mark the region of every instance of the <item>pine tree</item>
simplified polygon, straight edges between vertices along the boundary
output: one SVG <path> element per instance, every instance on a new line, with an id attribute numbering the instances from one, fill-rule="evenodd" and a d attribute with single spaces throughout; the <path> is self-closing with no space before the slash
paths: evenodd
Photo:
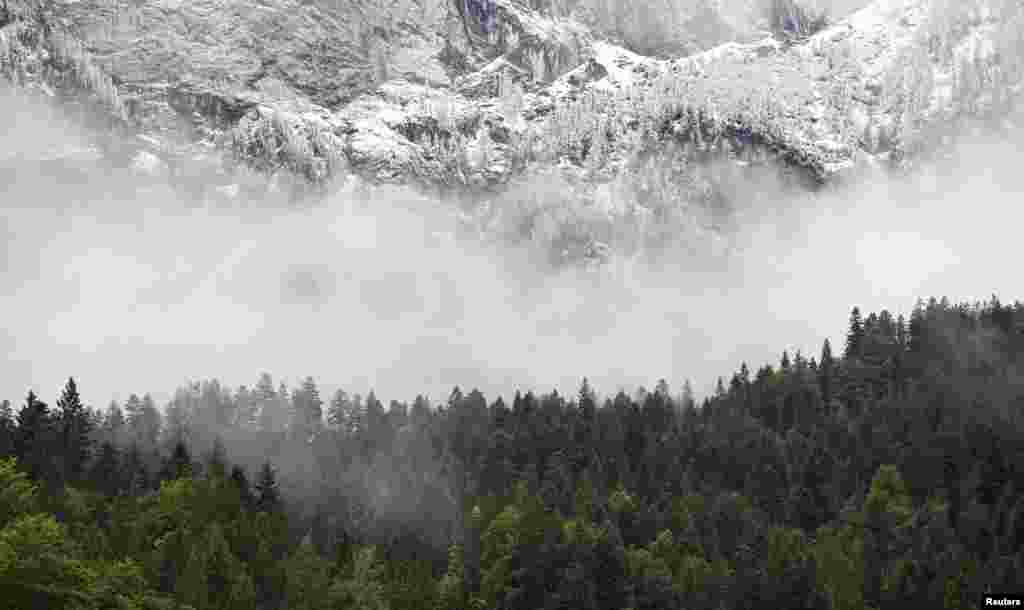
<path id="1" fill-rule="evenodd" d="M 91 453 L 91 442 L 90 433 L 92 428 L 88 413 L 82 404 L 76 383 L 73 378 L 69 378 L 61 396 L 57 402 L 61 441 L 61 450 L 60 457 L 64 479 L 68 482 L 77 482 L 82 479 Z"/>
<path id="2" fill-rule="evenodd" d="M 254 428 L 258 422 L 258 406 L 255 401 L 253 395 L 245 385 L 241 385 L 236 391 L 234 398 L 236 418 L 234 424 L 239 427 L 248 430 Z"/>
<path id="3" fill-rule="evenodd" d="M 588 427 L 592 426 L 596 418 L 596 411 L 597 407 L 595 399 L 595 394 L 587 379 L 583 378 L 578 394 L 578 403 L 582 419 Z"/>
<path id="4" fill-rule="evenodd" d="M 145 446 L 155 447 L 159 438 L 162 425 L 162 417 L 154 402 L 153 398 L 148 393 L 143 396 L 139 412 L 138 430 L 140 442 Z"/>
<path id="5" fill-rule="evenodd" d="M 194 468 L 189 450 L 184 441 L 178 440 L 175 444 L 170 457 L 165 462 L 161 474 L 162 480 L 173 480 L 190 477 L 194 473 Z"/>
<path id="6" fill-rule="evenodd" d="M 380 434 L 383 425 L 385 421 L 385 412 L 382 404 L 376 397 L 375 392 L 371 389 L 366 398 L 365 407 L 365 415 L 366 427 L 373 438 Z"/>
<path id="7" fill-rule="evenodd" d="M 50 456 L 52 427 L 52 418 L 47 404 L 39 400 L 34 392 L 30 390 L 27 395 L 25 404 L 17 415 L 17 429 L 14 441 L 14 452 L 19 461 L 25 466 L 31 478 L 37 481 L 43 480 L 44 475 L 52 475 L 52 465 Z"/>
<path id="8" fill-rule="evenodd" d="M 269 461 L 265 461 L 261 468 L 255 487 L 257 493 L 255 507 L 259 512 L 277 512 L 281 507 L 281 498 L 275 471 Z"/>
<path id="9" fill-rule="evenodd" d="M 258 415 L 257 416 L 260 429 L 266 432 L 273 430 L 275 425 L 277 404 L 277 398 L 272 379 L 269 373 L 262 373 L 255 387 L 252 392 L 252 400 L 254 409 Z"/>
<path id="10" fill-rule="evenodd" d="M 112 443 L 116 447 L 120 447 L 128 439 L 125 439 L 125 426 L 126 424 L 123 412 L 116 401 L 111 401 L 105 413 L 103 428 L 104 436 L 108 442 Z"/>
<path id="11" fill-rule="evenodd" d="M 124 405 L 123 410 L 125 419 L 131 438 L 135 441 L 141 441 L 141 432 L 142 418 L 141 414 L 142 406 L 142 402 L 140 398 L 137 394 L 132 393 Z"/>
<path id="12" fill-rule="evenodd" d="M 294 438 L 305 441 L 318 431 L 322 425 L 323 417 L 322 404 L 316 384 L 312 377 L 307 377 L 299 390 L 294 393 L 292 400 L 293 409 L 291 430 Z"/>
<path id="13" fill-rule="evenodd" d="M 350 432 L 349 427 L 349 423 L 351 418 L 352 404 L 347 393 L 342 389 L 338 388 L 332 397 L 329 404 L 327 414 L 327 424 L 334 428 L 346 432 Z"/>
<path id="14" fill-rule="evenodd" d="M 830 341 L 826 338 L 823 344 L 820 362 L 818 366 L 818 382 L 823 404 L 827 410 L 831 401 L 833 393 L 834 371 L 834 361 L 831 348 Z"/>
<path id="15" fill-rule="evenodd" d="M 9 400 L 2 400 L 0 403 L 0 459 L 14 454 L 14 440 L 16 431 L 15 422 L 13 411 Z"/>
<path id="16" fill-rule="evenodd" d="M 684 412 L 693 411 L 696 407 L 696 403 L 694 391 L 693 392 L 691 381 L 687 378 L 684 383 L 681 399 L 681 407 Z"/>
<path id="17" fill-rule="evenodd" d="M 852 307 L 846 340 L 846 344 L 844 352 L 844 360 L 850 360 L 860 358 L 862 354 L 865 332 L 861 317 L 861 313 L 858 307 Z"/>

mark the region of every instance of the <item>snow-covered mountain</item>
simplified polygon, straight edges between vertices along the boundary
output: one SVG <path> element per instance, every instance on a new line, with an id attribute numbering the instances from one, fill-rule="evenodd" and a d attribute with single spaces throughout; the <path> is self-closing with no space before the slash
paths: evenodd
<path id="1" fill-rule="evenodd" d="M 412 184 L 422 189 L 497 201 L 539 173 L 574 185 L 589 202 L 615 200 L 614 190 L 649 188 L 651 152 L 663 159 L 669 146 L 677 164 L 713 158 L 742 167 L 779 160 L 822 182 L 866 164 L 891 163 L 940 146 L 950 129 L 966 120 L 1011 118 L 1024 78 L 1024 6 L 1012 0 L 878 0 L 814 32 L 789 16 L 815 13 L 786 2 L 775 33 L 754 5 L 703 3 L 688 13 L 666 9 L 657 57 L 630 51 L 652 15 L 623 15 L 615 3 L 497 0 L 488 24 L 470 4 L 455 0 L 8 0 L 0 17 L 0 70 L 15 85 L 73 106 L 107 132 L 98 156 L 132 165 L 139 174 L 200 177 L 207 196 L 233 198 L 268 187 L 301 191 L 338 182 Z M 682 179 L 687 194 L 707 192 L 706 179 L 694 170 Z M 709 20 L 723 23 L 715 39 L 698 41 L 694 32 L 708 32 Z M 708 48 L 686 56 L 666 57 L 666 51 Z M 91 164 L 98 153 L 68 151 Z M 593 251 L 593 235 L 581 239 Z"/>

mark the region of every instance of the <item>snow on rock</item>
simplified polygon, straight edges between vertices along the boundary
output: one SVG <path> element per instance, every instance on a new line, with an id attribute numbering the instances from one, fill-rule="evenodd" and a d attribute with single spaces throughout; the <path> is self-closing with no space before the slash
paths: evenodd
<path id="1" fill-rule="evenodd" d="M 595 37 L 578 21 L 541 14 L 519 0 L 497 0 L 498 32 L 488 34 L 465 18 L 456 5 L 420 3 L 407 14 L 393 15 L 372 3 L 359 15 L 299 0 L 140 0 L 125 14 L 102 0 L 55 4 L 51 13 L 25 17 L 3 29 L 47 27 L 82 41 L 80 52 L 100 74 L 111 75 L 100 97 L 113 99 L 131 124 L 153 141 L 139 139 L 147 154 L 166 160 L 217 145 L 266 170 L 286 168 L 315 182 L 352 170 L 372 180 L 496 188 L 528 164 L 568 160 L 596 175 L 605 167 L 620 167 L 630 148 L 664 128 L 695 150 L 753 147 L 757 157 L 765 148 L 824 177 L 912 143 L 924 124 L 945 121 L 960 111 L 993 106 L 1000 101 L 994 93 L 976 92 L 964 103 L 964 64 L 993 65 L 1006 33 L 995 16 L 979 14 L 966 22 L 948 54 L 930 52 L 928 0 L 879 0 L 795 45 L 768 37 L 744 43 L 730 42 L 688 57 L 666 60 L 642 56 Z M 43 43 L 38 49 L 5 54 L 0 68 L 20 81 L 40 81 L 39 58 L 49 51 Z M 353 20 L 370 18 L 380 36 L 369 44 L 353 33 Z M 3 34 L 0 39 L 6 49 L 22 38 Z M 1013 81 L 1004 90 L 1021 93 Z"/>

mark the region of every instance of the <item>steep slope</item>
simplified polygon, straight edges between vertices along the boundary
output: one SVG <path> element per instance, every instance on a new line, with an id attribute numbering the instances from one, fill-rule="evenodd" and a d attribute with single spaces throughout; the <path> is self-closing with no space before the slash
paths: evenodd
<path id="1" fill-rule="evenodd" d="M 1020 93 L 1024 8 L 1007 0 L 967 5 L 925 0 L 880 0 L 808 38 L 787 42 L 768 37 L 753 43 L 728 43 L 680 60 L 651 59 L 595 38 L 578 20 L 541 14 L 516 0 L 497 0 L 494 32 L 467 12 L 468 4 L 433 1 L 304 3 L 296 0 L 146 0 L 129 3 L 94 0 L 12 0 L 0 30 L 0 68 L 17 83 L 59 98 L 86 88 L 121 133 L 136 137 L 119 141 L 117 154 L 145 171 L 168 166 L 171 175 L 209 174 L 213 188 L 237 187 L 242 169 L 223 162 L 215 150 L 231 150 L 242 164 L 272 173 L 282 167 L 316 185 L 353 171 L 375 182 L 410 182 L 457 190 L 494 189 L 531 166 L 549 166 L 560 159 L 588 170 L 620 170 L 635 150 L 670 137 L 686 143 L 690 155 L 710 151 L 745 163 L 777 156 L 824 179 L 872 159 L 898 158 L 923 146 L 931 124 L 948 125 L 960 116 L 1006 113 Z"/>

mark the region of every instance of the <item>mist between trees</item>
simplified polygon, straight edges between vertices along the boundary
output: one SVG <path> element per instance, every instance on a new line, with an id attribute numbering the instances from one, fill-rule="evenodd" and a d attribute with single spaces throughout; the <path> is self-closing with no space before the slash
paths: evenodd
<path id="1" fill-rule="evenodd" d="M 52 409 L 31 391 L 21 406 L 0 405 L 0 469 L 0 580 L 8 607 L 128 608 L 702 608 L 880 608 L 907 603 L 969 608 L 991 591 L 1014 591 L 1024 570 L 1024 383 L 1024 304 L 1003 305 L 996 297 L 982 303 L 920 302 L 908 316 L 851 310 L 844 345 L 825 343 L 816 357 L 782 351 L 780 361 L 751 370 L 746 364 L 698 403 L 688 382 L 677 393 L 662 379 L 652 389 L 601 397 L 585 378 L 576 395 L 517 393 L 509 402 L 456 388 L 442 405 L 418 396 L 411 404 L 338 391 L 323 399 L 312 377 L 292 389 L 263 373 L 253 386 L 229 390 L 213 379 L 180 387 L 162 412 L 148 394 L 100 409 L 86 407 L 75 379 L 69 379 Z"/>

